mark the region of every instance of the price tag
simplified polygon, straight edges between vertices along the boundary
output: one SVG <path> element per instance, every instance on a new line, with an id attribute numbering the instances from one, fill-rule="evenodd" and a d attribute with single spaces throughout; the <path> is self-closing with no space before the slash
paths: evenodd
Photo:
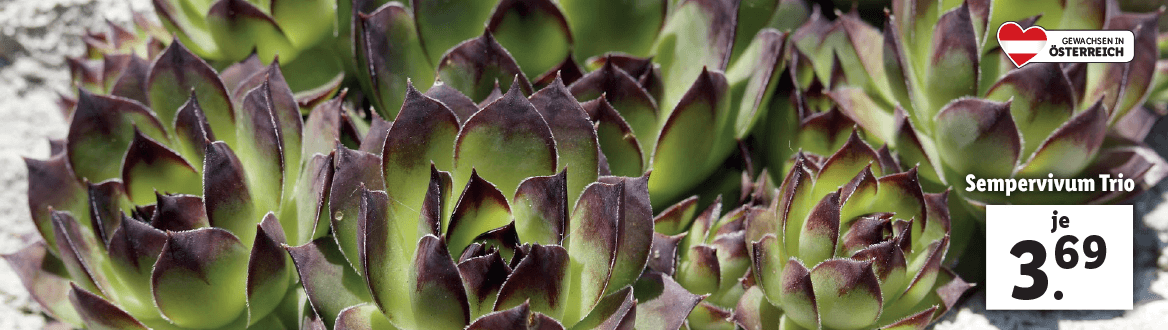
<path id="1" fill-rule="evenodd" d="M 1133 306 L 1133 207 L 1129 205 L 988 205 L 986 211 L 986 282 L 987 310 L 1131 310 Z"/>

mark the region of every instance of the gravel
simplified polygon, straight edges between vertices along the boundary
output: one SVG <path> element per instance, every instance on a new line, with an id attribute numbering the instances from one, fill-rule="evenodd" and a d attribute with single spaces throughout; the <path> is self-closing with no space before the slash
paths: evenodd
<path id="1" fill-rule="evenodd" d="M 69 78 L 63 56 L 79 56 L 84 50 L 79 37 L 85 30 L 105 30 L 106 20 L 128 26 L 133 11 L 151 11 L 149 0 L 0 0 L 0 119 L 0 190 L 0 253 L 11 253 L 37 237 L 27 207 L 27 175 L 22 157 L 45 158 L 49 151 L 47 138 L 64 138 L 67 126 L 55 103 L 59 93 L 70 93 Z M 1152 329 L 1163 328 L 1168 311 L 1168 232 L 1168 203 L 1159 203 L 1167 198 L 1168 183 L 1163 183 L 1136 203 L 1136 268 L 1135 281 L 1136 303 L 1133 311 L 986 311 L 984 295 L 980 292 L 973 295 L 936 325 L 934 329 Z M 32 301 L 7 263 L 0 262 L 0 329 L 41 329 L 48 322 L 37 305 Z M 1168 144 L 1151 141 L 1164 154 Z M 1159 132 L 1168 131 L 1168 125 L 1160 125 Z"/>

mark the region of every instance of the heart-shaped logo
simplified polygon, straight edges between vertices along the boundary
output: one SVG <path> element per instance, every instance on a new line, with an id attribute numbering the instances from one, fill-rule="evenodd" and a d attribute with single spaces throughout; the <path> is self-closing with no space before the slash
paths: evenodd
<path id="1" fill-rule="evenodd" d="M 998 28 L 997 37 L 1000 45 L 1003 50 L 1017 67 L 1021 67 L 1027 63 L 1039 53 L 1045 46 L 1047 42 L 1047 37 L 1046 30 L 1039 26 L 1033 26 L 1023 30 L 1020 25 L 1014 22 L 1005 22 Z"/>

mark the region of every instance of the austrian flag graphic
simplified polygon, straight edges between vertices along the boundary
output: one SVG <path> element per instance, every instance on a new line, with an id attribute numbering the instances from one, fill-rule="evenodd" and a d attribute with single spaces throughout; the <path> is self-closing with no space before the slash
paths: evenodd
<path id="1" fill-rule="evenodd" d="M 1020 67 L 1028 62 L 1046 47 L 1047 40 L 1047 35 L 1046 30 L 1038 26 L 1033 26 L 1023 30 L 1016 22 L 1006 22 L 998 29 L 998 39 L 1001 47 L 1015 65 Z"/>

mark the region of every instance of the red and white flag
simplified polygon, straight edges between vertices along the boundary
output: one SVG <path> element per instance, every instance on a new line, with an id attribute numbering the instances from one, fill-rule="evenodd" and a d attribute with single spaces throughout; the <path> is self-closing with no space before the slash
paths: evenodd
<path id="1" fill-rule="evenodd" d="M 997 35 L 999 43 L 1002 49 L 1016 66 L 1020 67 L 1028 62 L 1044 49 L 1048 40 L 1046 30 L 1039 26 L 1033 26 L 1024 30 L 1016 22 L 1007 22 L 1000 26 Z"/>

